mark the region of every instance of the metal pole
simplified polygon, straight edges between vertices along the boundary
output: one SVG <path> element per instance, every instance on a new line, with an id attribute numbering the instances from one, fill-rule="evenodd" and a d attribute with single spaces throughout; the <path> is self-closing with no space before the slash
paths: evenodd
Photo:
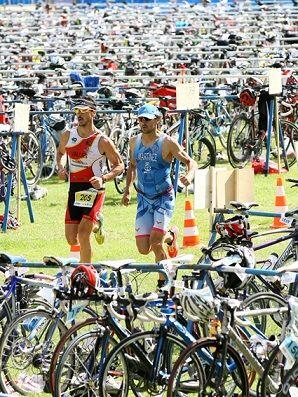
<path id="1" fill-rule="evenodd" d="M 21 208 L 21 137 L 18 133 L 16 137 L 17 143 L 17 157 L 16 155 L 17 163 L 17 198 L 16 196 L 17 202 L 17 221 L 20 222 Z"/>
<path id="2" fill-rule="evenodd" d="M 178 132 L 179 136 L 178 137 L 178 142 L 180 145 L 182 144 L 185 127 L 185 117 L 186 115 L 184 111 L 182 114 L 181 112 L 181 119 Z M 179 172 L 180 164 L 179 160 L 175 159 L 175 173 L 174 188 L 175 196 L 177 193 L 179 176 Z"/>
<path id="3" fill-rule="evenodd" d="M 274 98 L 274 102 L 275 120 L 275 131 L 277 150 L 278 169 L 278 174 L 282 173 L 281 172 L 280 150 L 280 137 L 279 132 L 280 134 L 279 123 L 278 104 L 277 94 Z"/>
<path id="4" fill-rule="evenodd" d="M 274 104 L 274 100 L 272 99 L 270 100 L 269 109 L 269 113 L 267 131 L 267 136 L 266 155 L 265 174 L 265 176 L 268 176 L 269 168 L 270 149 L 271 145 L 271 136 L 273 124 Z"/>
<path id="5" fill-rule="evenodd" d="M 185 124 L 184 128 L 185 134 L 185 148 L 187 153 L 189 154 L 189 112 L 187 111 L 185 115 Z M 188 186 L 186 186 L 185 192 L 185 196 L 188 197 Z"/>

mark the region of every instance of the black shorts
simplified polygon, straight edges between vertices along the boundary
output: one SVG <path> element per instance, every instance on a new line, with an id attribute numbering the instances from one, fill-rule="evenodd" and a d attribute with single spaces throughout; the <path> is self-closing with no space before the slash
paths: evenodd
<path id="1" fill-rule="evenodd" d="M 87 182 L 80 182 L 76 183 L 70 183 L 70 189 L 68 193 L 68 202 L 65 217 L 65 224 L 78 224 L 84 218 L 89 220 L 95 223 L 98 219 L 98 215 L 101 213 L 103 205 L 105 193 L 103 192 L 98 193 L 96 198 L 91 208 L 80 207 L 74 206 L 75 198 L 75 193 L 79 191 L 87 190 L 92 187 L 91 183 Z"/>

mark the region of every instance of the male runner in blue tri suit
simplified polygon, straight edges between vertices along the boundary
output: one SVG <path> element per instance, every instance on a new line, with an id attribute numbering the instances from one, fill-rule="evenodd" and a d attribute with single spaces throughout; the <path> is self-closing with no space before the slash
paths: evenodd
<path id="1" fill-rule="evenodd" d="M 163 244 L 168 243 L 168 253 L 170 257 L 176 256 L 178 252 L 177 237 L 178 228 L 174 227 L 169 230 L 169 225 L 174 209 L 175 200 L 173 187 L 170 175 L 172 159 L 175 158 L 186 165 L 187 173 L 180 178 L 181 183 L 187 186 L 192 182 L 197 164 L 186 152 L 182 146 L 173 138 L 160 132 L 158 128 L 161 118 L 161 114 L 157 107 L 147 104 L 138 109 L 138 117 L 141 133 L 131 138 L 130 143 L 130 162 L 127 174 L 126 188 L 123 196 L 122 203 L 127 206 L 130 202 L 131 192 L 131 186 L 137 177 L 137 199 L 138 203 L 135 226 L 136 245 L 140 253 L 146 255 L 152 250 L 155 256 L 155 262 L 168 258 Z"/>

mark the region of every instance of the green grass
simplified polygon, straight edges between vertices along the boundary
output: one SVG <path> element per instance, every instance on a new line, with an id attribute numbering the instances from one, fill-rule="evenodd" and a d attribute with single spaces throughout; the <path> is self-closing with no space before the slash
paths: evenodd
<path id="1" fill-rule="evenodd" d="M 32 201 L 35 219 L 35 223 L 30 223 L 26 202 L 22 200 L 21 211 L 21 227 L 17 230 L 10 230 L 0 235 L 0 250 L 25 256 L 28 261 L 41 261 L 44 255 L 53 255 L 65 257 L 69 256 L 69 248 L 64 236 L 64 218 L 68 184 L 55 179 L 42 183 L 48 190 L 48 196 L 38 201 Z M 134 227 L 134 221 L 136 210 L 136 200 L 134 195 L 131 206 L 127 207 L 121 206 L 121 197 L 116 191 L 113 183 L 108 183 L 103 213 L 105 218 L 106 241 L 102 246 L 97 245 L 95 239 L 93 244 L 94 252 L 94 262 L 102 260 L 132 258 L 139 262 L 154 262 L 154 255 L 143 256 L 139 254 L 135 246 Z M 259 210 L 273 211 L 275 203 L 276 181 L 277 175 L 270 175 L 266 177 L 262 175 L 255 175 L 255 201 L 260 204 Z M 209 232 L 209 215 L 207 210 L 199 210 L 195 212 L 201 243 L 207 245 Z M 182 245 L 183 233 L 184 211 L 185 194 L 178 194 L 175 211 L 172 223 L 177 225 L 180 229 L 179 241 Z M 256 231 L 269 230 L 269 226 L 273 220 L 269 218 L 251 217 L 251 228 Z M 284 184 L 289 208 L 293 208 L 298 205 L 298 190 L 290 188 L 286 181 Z M 290 177 L 298 178 L 297 166 L 295 164 L 289 173 L 283 175 L 283 180 Z M 191 252 L 198 257 L 201 251 L 196 248 L 187 248 L 185 252 Z M 1 205 L 0 213 L 4 211 L 4 204 Z"/>
<path id="2" fill-rule="evenodd" d="M 64 217 L 68 185 L 54 178 L 51 182 L 45 182 L 44 186 L 48 189 L 48 195 L 41 200 L 32 202 L 34 210 L 35 222 L 31 224 L 25 202 L 22 202 L 21 226 L 17 231 L 10 230 L 0 235 L 0 250 L 25 256 L 28 261 L 41 261 L 44 255 L 69 256 L 69 248 L 64 237 Z M 135 246 L 134 229 L 134 220 L 136 209 L 136 200 L 134 195 L 131 207 L 122 207 L 120 197 L 111 182 L 107 188 L 107 195 L 104 208 L 106 240 L 103 246 L 98 246 L 94 239 L 94 261 L 113 259 L 133 258 L 140 262 L 154 262 L 153 254 L 145 257 L 139 254 Z M 255 180 L 255 199 L 260 205 L 260 209 L 268 211 L 274 210 L 277 175 L 271 175 L 267 177 L 256 175 Z M 203 245 L 207 245 L 209 233 L 209 218 L 207 210 L 201 210 L 195 212 L 200 238 Z M 180 230 L 179 242 L 182 243 L 183 233 L 184 209 L 185 195 L 178 194 L 175 213 L 173 219 L 173 223 L 179 226 Z M 257 231 L 268 230 L 272 220 L 268 218 L 252 217 L 251 221 L 252 229 Z M 291 189 L 285 182 L 287 201 L 290 208 L 297 206 L 297 190 Z M 145 286 L 152 290 L 156 282 L 151 277 L 145 280 Z M 288 177 L 298 178 L 297 166 L 282 178 Z M 198 258 L 200 255 L 200 248 L 189 248 L 183 252 L 194 253 Z M 261 255 L 266 258 L 273 248 L 269 248 Z M 41 397 L 47 397 L 47 393 L 39 393 Z M 273 250 L 279 252 L 283 246 L 279 246 L 277 250 Z"/>

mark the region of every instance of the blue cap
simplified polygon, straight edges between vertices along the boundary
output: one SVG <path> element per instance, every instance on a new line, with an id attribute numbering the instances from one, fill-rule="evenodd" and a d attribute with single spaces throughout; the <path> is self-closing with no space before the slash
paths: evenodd
<path id="1" fill-rule="evenodd" d="M 146 104 L 144 105 L 138 109 L 137 116 L 140 117 L 144 117 L 149 119 L 153 119 L 162 116 L 161 112 L 159 110 L 156 106 L 150 104 Z"/>

